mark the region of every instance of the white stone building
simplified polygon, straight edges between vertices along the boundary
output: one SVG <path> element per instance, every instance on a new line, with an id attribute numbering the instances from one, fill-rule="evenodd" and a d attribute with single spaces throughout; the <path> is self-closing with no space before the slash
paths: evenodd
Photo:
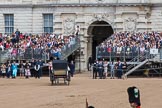
<path id="1" fill-rule="evenodd" d="M 95 58 L 95 47 L 101 42 L 115 32 L 122 31 L 136 31 L 134 32 L 143 31 L 162 31 L 162 0 L 0 0 L 0 33 L 10 33 L 14 32 L 18 28 L 21 32 L 26 33 L 31 33 L 38 34 L 46 32 L 53 32 L 57 34 L 61 33 L 66 34 L 71 34 L 74 30 L 77 25 L 81 26 L 80 27 L 81 49 L 81 69 L 84 70 L 88 67 L 86 65 L 88 57 L 91 55 Z"/>

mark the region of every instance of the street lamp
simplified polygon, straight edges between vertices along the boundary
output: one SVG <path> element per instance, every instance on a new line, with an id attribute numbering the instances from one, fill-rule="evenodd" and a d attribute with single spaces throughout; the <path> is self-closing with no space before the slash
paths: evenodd
<path id="1" fill-rule="evenodd" d="M 79 45 L 79 73 L 81 73 L 81 40 L 79 36 L 79 35 L 78 33 Z"/>

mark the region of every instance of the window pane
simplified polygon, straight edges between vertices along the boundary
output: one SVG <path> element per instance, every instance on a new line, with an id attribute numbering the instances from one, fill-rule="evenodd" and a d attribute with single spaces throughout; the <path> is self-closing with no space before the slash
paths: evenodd
<path id="1" fill-rule="evenodd" d="M 48 26 L 48 33 L 50 33 L 50 28 Z"/>
<path id="2" fill-rule="evenodd" d="M 14 28 L 12 26 L 10 29 L 10 33 L 13 33 L 14 32 Z"/>
<path id="3" fill-rule="evenodd" d="M 10 19 L 10 21 L 13 21 L 13 16 L 11 14 Z"/>
<path id="4" fill-rule="evenodd" d="M 47 33 L 52 33 L 53 31 L 53 14 L 44 14 L 44 18 L 43 16 L 44 20 L 44 32 Z"/>
<path id="5" fill-rule="evenodd" d="M 5 26 L 9 27 L 9 21 L 5 21 Z"/>
<path id="6" fill-rule="evenodd" d="M 49 27 L 53 27 L 53 22 L 50 22 L 49 25 Z"/>
<path id="7" fill-rule="evenodd" d="M 50 33 L 53 33 L 53 29 L 54 28 L 50 27 Z"/>
<path id="8" fill-rule="evenodd" d="M 48 28 L 46 27 L 44 27 L 44 32 L 47 33 L 48 33 Z"/>
<path id="9" fill-rule="evenodd" d="M 48 19 L 44 19 L 44 22 L 48 22 Z"/>
<path id="10" fill-rule="evenodd" d="M 9 21 L 9 15 L 5 15 L 5 21 Z"/>
<path id="11" fill-rule="evenodd" d="M 14 22 L 12 21 L 10 21 L 10 26 L 14 26 Z"/>
<path id="12" fill-rule="evenodd" d="M 5 27 L 5 33 L 9 33 L 9 27 Z"/>
<path id="13" fill-rule="evenodd" d="M 53 14 L 49 15 L 49 19 L 53 19 L 53 15 L 51 15 Z"/>
<path id="14" fill-rule="evenodd" d="M 48 19 L 48 15 L 44 15 L 44 18 L 45 20 Z"/>
<path id="15" fill-rule="evenodd" d="M 12 31 L 10 27 L 9 29 L 9 33 L 12 33 Z"/>
<path id="16" fill-rule="evenodd" d="M 44 25 L 44 27 L 48 27 L 48 22 L 45 22 Z"/>
<path id="17" fill-rule="evenodd" d="M 47 26 L 46 30 L 48 30 L 45 32 L 49 33 L 49 28 Z"/>
<path id="18" fill-rule="evenodd" d="M 14 32 L 14 18 L 13 14 L 6 14 L 4 15 L 5 21 L 5 33 L 10 34 Z"/>
<path id="19" fill-rule="evenodd" d="M 49 22 L 53 22 L 53 19 L 49 19 Z"/>

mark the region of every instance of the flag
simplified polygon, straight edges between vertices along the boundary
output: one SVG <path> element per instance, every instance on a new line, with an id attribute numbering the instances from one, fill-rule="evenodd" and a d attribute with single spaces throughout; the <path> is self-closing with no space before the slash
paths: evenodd
<path id="1" fill-rule="evenodd" d="M 86 97 L 86 108 L 88 108 L 88 102 Z"/>

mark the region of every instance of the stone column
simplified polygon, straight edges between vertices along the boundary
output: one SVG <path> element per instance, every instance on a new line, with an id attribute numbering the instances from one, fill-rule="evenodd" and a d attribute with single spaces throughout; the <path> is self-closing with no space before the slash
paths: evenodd
<path id="1" fill-rule="evenodd" d="M 87 70 L 87 61 L 88 57 L 87 59 L 88 55 L 87 55 L 89 52 L 87 48 L 88 46 L 89 45 L 91 46 L 89 43 L 88 45 L 88 40 L 89 36 L 88 37 L 87 31 L 88 29 L 86 28 L 88 28 L 86 24 L 85 26 L 85 21 L 86 19 L 84 14 L 82 13 L 75 13 L 77 14 L 76 25 L 79 25 L 80 26 L 80 30 L 79 34 L 80 38 L 80 45 L 81 49 L 80 52 L 81 50 L 80 55 L 80 67 L 82 72 Z M 76 60 L 77 62 L 78 60 L 78 67 L 79 65 L 79 55 Z"/>
<path id="2" fill-rule="evenodd" d="M 54 26 L 54 31 L 53 29 L 54 33 L 61 34 L 63 32 L 62 27 L 61 13 L 55 13 L 54 16 L 54 24 L 53 22 Z"/>
<path id="3" fill-rule="evenodd" d="M 150 26 L 151 22 L 149 21 L 150 13 L 150 7 L 148 6 L 141 6 L 139 7 L 140 11 L 138 13 L 137 26 L 137 31 L 142 32 L 143 32 L 146 31 L 144 32 L 151 30 Z"/>
<path id="4" fill-rule="evenodd" d="M 120 12 L 116 12 L 115 15 L 116 15 L 116 19 L 114 21 L 114 32 L 124 31 L 123 30 L 123 24 L 122 13 Z"/>

